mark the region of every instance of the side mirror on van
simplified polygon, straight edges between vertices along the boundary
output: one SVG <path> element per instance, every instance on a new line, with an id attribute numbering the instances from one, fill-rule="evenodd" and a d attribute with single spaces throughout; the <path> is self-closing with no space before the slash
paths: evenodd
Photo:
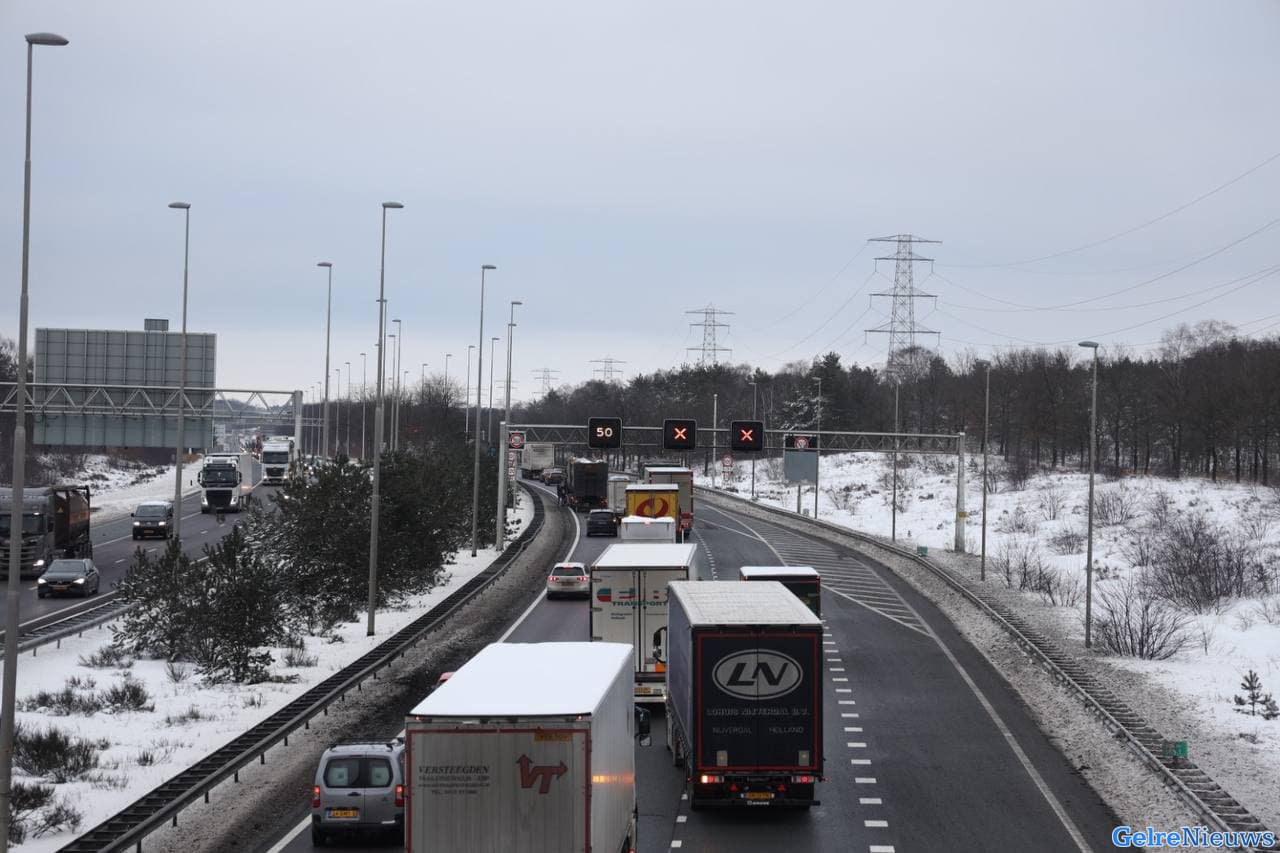
<path id="1" fill-rule="evenodd" d="M 650 712 L 636 705 L 634 709 L 635 717 L 635 726 L 636 732 L 640 746 L 645 747 L 650 746 L 652 741 L 651 735 Z"/>

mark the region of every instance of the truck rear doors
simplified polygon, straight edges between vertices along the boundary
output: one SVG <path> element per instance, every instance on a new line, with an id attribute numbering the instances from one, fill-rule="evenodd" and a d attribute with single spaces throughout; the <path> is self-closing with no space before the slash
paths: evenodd
<path id="1" fill-rule="evenodd" d="M 666 671 L 668 638 L 668 614 L 667 585 L 671 580 L 688 580 L 688 568 L 593 568 L 590 618 L 591 640 L 631 644 L 634 652 L 633 669 L 636 675 L 636 701 L 661 701 L 665 695 L 664 675 Z"/>

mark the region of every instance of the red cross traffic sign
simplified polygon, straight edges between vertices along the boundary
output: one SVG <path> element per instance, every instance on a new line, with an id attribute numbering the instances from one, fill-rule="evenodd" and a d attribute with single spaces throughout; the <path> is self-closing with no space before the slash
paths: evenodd
<path id="1" fill-rule="evenodd" d="M 508 435 L 509 449 L 519 450 L 523 448 L 525 441 L 525 436 L 523 432 L 512 431 Z"/>

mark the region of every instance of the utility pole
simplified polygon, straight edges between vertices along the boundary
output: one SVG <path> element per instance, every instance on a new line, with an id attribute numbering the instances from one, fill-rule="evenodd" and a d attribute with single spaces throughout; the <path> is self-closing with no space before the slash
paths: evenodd
<path id="1" fill-rule="evenodd" d="M 873 329 L 866 329 L 867 333 L 884 333 L 889 335 L 890 341 L 886 371 L 899 377 L 911 375 L 909 361 L 916 347 L 915 335 L 939 335 L 937 331 L 922 327 L 916 324 L 914 303 L 916 299 L 937 297 L 916 290 L 913 281 L 913 269 L 916 262 L 930 262 L 934 259 L 919 256 L 914 253 L 913 246 L 919 243 L 939 243 L 940 241 L 922 239 L 909 234 L 902 234 L 890 237 L 874 238 L 869 242 L 890 242 L 898 244 L 895 255 L 879 257 L 875 261 L 890 260 L 895 261 L 895 274 L 893 291 L 874 293 L 873 297 L 891 297 L 891 314 L 889 323 Z"/>
<path id="2" fill-rule="evenodd" d="M 535 377 L 541 382 L 541 386 L 540 393 L 544 394 L 552 390 L 556 377 L 559 371 L 545 367 L 531 371 Z"/>
<path id="3" fill-rule="evenodd" d="M 588 363 L 604 365 L 602 367 L 593 369 L 593 374 L 605 382 L 615 382 L 623 375 L 623 371 L 615 367 L 615 365 L 627 363 L 625 361 L 614 359 L 610 357 L 592 360 Z"/>
<path id="4" fill-rule="evenodd" d="M 730 329 L 728 324 L 718 322 L 717 316 L 731 316 L 734 312 L 716 309 L 713 305 L 709 305 L 705 308 L 686 311 L 685 314 L 700 314 L 704 317 L 701 323 L 690 323 L 690 328 L 703 328 L 703 344 L 699 347 L 687 347 L 687 352 L 699 352 L 698 361 L 699 365 L 718 364 L 720 352 L 731 353 L 731 349 L 718 346 L 717 339 L 717 329 Z"/>

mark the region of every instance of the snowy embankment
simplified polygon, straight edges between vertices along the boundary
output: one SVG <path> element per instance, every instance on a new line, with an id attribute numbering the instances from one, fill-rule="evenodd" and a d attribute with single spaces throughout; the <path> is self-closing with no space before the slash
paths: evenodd
<path id="1" fill-rule="evenodd" d="M 62 640 L 60 648 L 42 647 L 36 656 L 19 658 L 17 697 L 21 710 L 16 719 L 20 725 L 38 730 L 51 727 L 102 744 L 96 767 L 75 780 L 53 785 L 58 797 L 81 813 L 83 830 L 93 827 L 166 780 L 217 749 L 412 622 L 490 564 L 497 557 L 493 550 L 482 550 L 473 558 L 465 548 L 447 562 L 446 580 L 434 589 L 377 612 L 377 636 L 367 637 L 364 619 L 338 626 L 329 637 L 302 637 L 303 648 L 273 648 L 273 680 L 259 684 L 205 684 L 189 665 L 139 658 L 114 661 L 105 652 L 112 638 L 109 624 L 86 632 L 82 637 Z M 119 690 L 134 682 L 145 690 L 147 710 L 101 710 L 55 716 L 51 710 L 26 704 L 39 692 L 103 696 L 112 688 Z M 28 853 L 45 853 L 66 844 L 74 835 L 64 832 L 29 840 L 15 849 Z M 509 519 L 513 538 L 526 528 L 533 516 L 532 501 L 517 491 L 518 507 Z M 31 783 L 43 780 L 27 778 L 15 769 L 15 780 Z"/>
<path id="2" fill-rule="evenodd" d="M 1251 670 L 1259 677 L 1262 693 L 1280 697 L 1280 490 L 1187 478 L 1176 480 L 1137 476 L 1114 481 L 1098 476 L 1095 487 L 1094 572 L 1094 661 L 1110 677 L 1114 689 L 1169 738 L 1189 741 L 1190 756 L 1272 827 L 1280 825 L 1280 720 L 1242 712 L 1234 697 L 1249 698 L 1241 683 Z M 1037 474 L 1020 483 L 1000 466 L 994 493 L 988 494 L 987 583 L 1025 590 L 1013 600 L 1040 624 L 1050 623 L 1069 647 L 1083 651 L 1088 475 L 1072 471 Z M 1174 529 L 1188 530 L 1203 522 L 1202 529 L 1218 536 L 1226 552 L 1237 556 L 1250 593 L 1195 610 L 1159 601 L 1181 623 L 1182 648 L 1166 659 L 1145 660 L 1108 653 L 1098 628 L 1107 606 L 1129 582 L 1151 576 L 1153 564 L 1167 565 Z M 970 457 L 966 472 L 966 555 L 954 552 L 956 481 L 954 459 L 902 456 L 900 460 L 896 541 L 906 547 L 926 546 L 932 559 L 977 580 L 981 531 L 981 458 Z M 892 523 L 890 456 L 849 453 L 821 457 L 819 511 L 821 519 L 889 540 Z M 780 459 L 756 464 L 756 492 L 758 501 L 795 512 L 796 488 L 783 483 Z M 742 496 L 750 496 L 750 462 L 737 462 L 727 487 Z M 813 487 L 805 486 L 801 507 L 813 513 Z M 1027 573 L 1050 579 L 1048 584 L 1023 583 Z M 710 478 L 697 474 L 699 485 L 712 486 Z M 717 470 L 716 486 L 727 486 Z"/>
<path id="3" fill-rule="evenodd" d="M 92 519 L 94 523 L 104 523 L 128 516 L 140 502 L 151 500 L 173 500 L 175 465 L 150 465 L 134 462 L 127 462 L 100 454 L 88 454 L 82 468 L 74 476 L 62 477 L 58 479 L 78 484 L 88 484 L 91 489 Z M 200 492 L 200 487 L 194 483 L 199 464 L 197 460 L 184 466 L 184 495 Z"/>

